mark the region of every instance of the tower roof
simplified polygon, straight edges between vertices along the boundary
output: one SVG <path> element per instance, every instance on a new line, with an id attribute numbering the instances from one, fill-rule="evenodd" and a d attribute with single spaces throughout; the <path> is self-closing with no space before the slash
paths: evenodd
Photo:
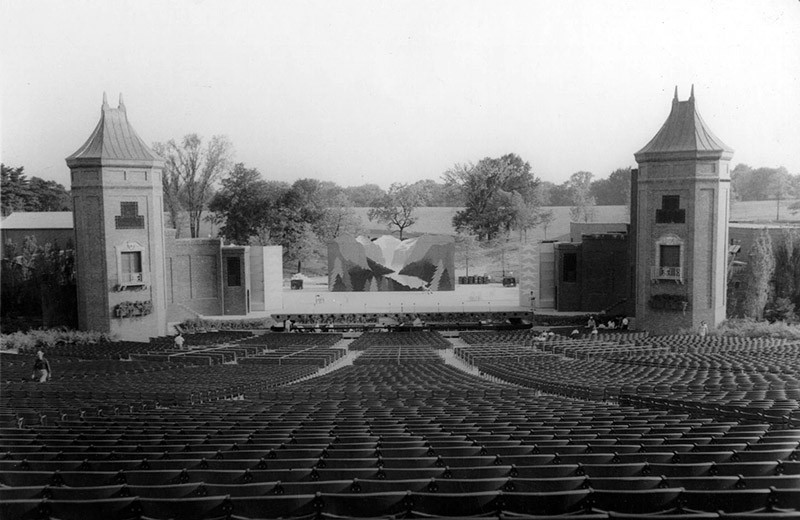
<path id="1" fill-rule="evenodd" d="M 96 162 L 124 164 L 129 163 L 145 163 L 164 162 L 138 135 L 128 121 L 126 110 L 121 93 L 118 108 L 110 108 L 104 92 L 100 120 L 87 141 L 75 152 L 66 159 L 69 166 L 85 162 Z"/>
<path id="2" fill-rule="evenodd" d="M 730 158 L 734 151 L 712 133 L 697 111 L 695 105 L 694 91 L 693 86 L 689 100 L 679 102 L 676 87 L 670 114 L 658 133 L 640 150 L 634 154 L 636 161 L 660 160 L 705 158 L 709 159 Z"/>

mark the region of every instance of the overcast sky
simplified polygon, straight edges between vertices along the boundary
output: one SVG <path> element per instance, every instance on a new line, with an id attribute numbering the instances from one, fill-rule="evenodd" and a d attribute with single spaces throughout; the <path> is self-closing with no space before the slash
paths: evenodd
<path id="1" fill-rule="evenodd" d="M 146 142 L 163 141 L 194 132 L 206 137 L 226 134 L 235 147 L 235 160 L 259 169 L 266 178 L 290 181 L 307 176 L 331 180 L 343 185 L 438 179 L 451 165 L 514 152 L 530 163 L 537 177 L 559 183 L 581 169 L 603 178 L 616 168 L 634 165 L 633 154 L 655 134 L 668 115 L 675 85 L 683 101 L 694 83 L 698 109 L 713 132 L 736 151 L 732 163 L 784 167 L 800 175 L 800 0 L 686 1 L 362 1 L 156 1 L 134 0 L 58 1 L 0 0 L 2 50 L 0 132 L 3 163 L 25 167 L 27 173 L 69 185 L 65 158 L 82 144 L 97 123 L 104 90 L 113 106 L 122 91 L 132 125 Z"/>

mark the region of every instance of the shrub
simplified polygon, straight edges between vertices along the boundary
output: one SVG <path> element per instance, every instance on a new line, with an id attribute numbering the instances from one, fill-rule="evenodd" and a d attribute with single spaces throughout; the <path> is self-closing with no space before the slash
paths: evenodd
<path id="1" fill-rule="evenodd" d="M 800 340 L 800 325 L 792 324 L 782 321 L 777 321 L 772 323 L 765 321 L 760 321 L 750 318 L 745 318 L 741 319 L 731 319 L 724 322 L 715 331 L 721 335 L 729 336 L 758 338 L 762 337 L 773 338 L 780 338 L 792 340 Z"/>
<path id="2" fill-rule="evenodd" d="M 28 352 L 43 347 L 56 347 L 61 344 L 81 344 L 103 342 L 108 342 L 114 339 L 112 335 L 103 332 L 87 331 L 79 331 L 63 328 L 59 329 L 35 329 L 25 332 L 17 332 L 10 334 L 0 334 L 0 349 L 6 350 L 15 349 L 21 352 Z"/>
<path id="3" fill-rule="evenodd" d="M 223 320 L 215 320 L 201 319 L 197 318 L 184 321 L 180 325 L 181 330 L 186 333 L 191 333 L 204 332 L 210 330 L 245 330 L 268 329 L 274 324 L 274 320 L 268 319 Z"/>

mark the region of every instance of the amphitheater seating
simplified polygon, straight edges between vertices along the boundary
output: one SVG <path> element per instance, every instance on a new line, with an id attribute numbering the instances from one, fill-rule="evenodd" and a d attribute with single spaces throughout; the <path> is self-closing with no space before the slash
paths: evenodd
<path id="1" fill-rule="evenodd" d="M 391 334 L 375 332 L 370 332 L 363 334 L 354 340 L 348 347 L 352 350 L 364 350 L 373 346 L 418 346 L 438 348 L 448 348 L 451 344 L 435 331 L 411 331 Z"/>
<path id="2" fill-rule="evenodd" d="M 800 516 L 800 424 L 793 423 L 797 370 L 795 346 L 764 342 L 719 342 L 641 337 L 635 340 L 532 340 L 533 333 L 463 333 L 454 358 L 485 373 L 475 376 L 445 363 L 442 354 L 450 344 L 436 333 L 418 331 L 410 333 L 366 333 L 351 343 L 354 363 L 309 379 L 345 354 L 336 334 L 271 334 L 249 337 L 229 345 L 203 344 L 232 363 L 198 366 L 186 360 L 171 362 L 59 358 L 54 367 L 62 377 L 45 384 L 23 383 L 30 356 L 0 356 L 4 379 L 0 391 L 0 518 L 239 518 L 433 517 L 542 518 L 779 518 Z M 18 379 L 6 383 L 6 369 Z"/>

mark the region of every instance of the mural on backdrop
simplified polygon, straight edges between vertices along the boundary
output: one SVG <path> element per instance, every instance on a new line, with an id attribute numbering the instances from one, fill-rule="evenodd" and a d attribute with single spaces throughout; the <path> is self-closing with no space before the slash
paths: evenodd
<path id="1" fill-rule="evenodd" d="M 359 291 L 407 291 L 418 290 L 451 291 L 455 289 L 454 268 L 454 238 L 449 236 L 426 235 L 402 241 L 390 235 L 385 235 L 373 240 L 364 236 L 339 238 L 328 243 L 329 290 L 334 292 Z"/>

